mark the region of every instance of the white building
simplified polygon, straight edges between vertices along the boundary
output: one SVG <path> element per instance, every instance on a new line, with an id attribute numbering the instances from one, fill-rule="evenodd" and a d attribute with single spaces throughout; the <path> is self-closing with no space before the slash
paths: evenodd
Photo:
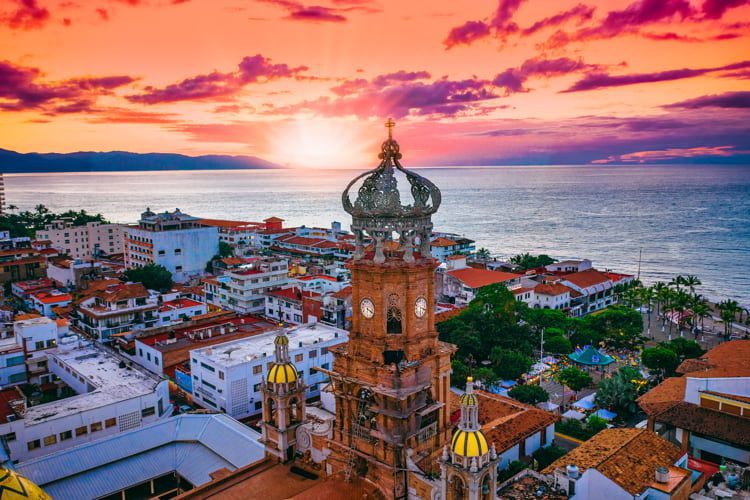
<path id="1" fill-rule="evenodd" d="M 554 272 L 575 273 L 587 270 L 592 268 L 592 262 L 588 259 L 581 259 L 579 260 L 565 260 L 546 265 L 545 268 L 548 271 Z"/>
<path id="2" fill-rule="evenodd" d="M 620 428 L 616 429 L 605 429 L 544 469 L 542 473 L 550 475 L 556 489 L 564 490 L 572 500 L 597 500 L 601 499 L 616 500 L 682 500 L 688 498 L 692 490 L 692 474 L 688 468 L 688 457 L 686 452 L 647 429 Z"/>
<path id="3" fill-rule="evenodd" d="M 259 443 L 259 433 L 223 414 L 186 414 L 168 418 L 143 427 L 104 438 L 67 450 L 24 462 L 15 468 L 18 472 L 42 488 L 55 499 L 128 498 L 166 498 L 210 482 L 216 478 L 215 471 L 233 471 L 264 459 L 264 446 Z"/>
<path id="4" fill-rule="evenodd" d="M 73 226 L 71 219 L 55 220 L 43 230 L 37 231 L 35 236 L 37 240 L 46 240 L 51 242 L 51 247 L 75 259 L 90 259 L 97 256 L 123 253 L 123 234 L 124 226 L 117 224 L 103 224 L 99 222 L 92 222 L 79 226 Z"/>
<path id="5" fill-rule="evenodd" d="M 162 302 L 158 310 L 158 315 L 159 319 L 158 324 L 159 327 L 178 325 L 196 316 L 202 315 L 207 313 L 207 304 L 186 298 L 178 298 L 176 299 Z"/>
<path id="6" fill-rule="evenodd" d="M 161 265 L 171 272 L 175 281 L 182 282 L 193 276 L 202 275 L 209 260 L 218 253 L 219 241 L 218 228 L 214 226 L 205 226 L 200 223 L 200 219 L 184 214 L 177 209 L 173 212 L 167 212 L 156 214 L 147 209 L 141 216 L 138 226 L 127 226 L 125 240 L 125 263 L 128 268 L 136 268 L 151 264 Z"/>
<path id="7" fill-rule="evenodd" d="M 446 262 L 439 267 L 436 274 L 436 293 L 439 301 L 453 303 L 459 306 L 464 306 L 471 302 L 476 294 L 481 288 L 491 285 L 501 283 L 510 289 L 517 287 L 521 282 L 522 275 L 518 274 L 471 267 L 467 266 L 465 255 L 452 255 L 445 258 Z"/>
<path id="8" fill-rule="evenodd" d="M 299 325 L 317 321 L 322 317 L 322 311 L 323 299 L 321 294 L 315 292 L 302 290 L 296 287 L 290 287 L 269 292 L 266 294 L 265 315 L 274 320 Z"/>
<path id="9" fill-rule="evenodd" d="M 262 406 L 261 384 L 274 360 L 274 346 L 275 330 L 255 336 L 191 351 L 191 370 L 194 402 L 208 409 L 223 411 L 238 419 L 260 414 Z M 323 374 L 313 371 L 314 366 L 330 370 L 334 357 L 328 350 L 331 346 L 348 341 L 347 331 L 320 324 L 311 324 L 288 330 L 290 356 L 307 386 L 307 398 L 319 396 L 321 387 L 326 378 Z"/>
<path id="10" fill-rule="evenodd" d="M 616 302 L 613 292 L 614 283 L 611 277 L 604 273 L 594 269 L 587 270 L 567 275 L 562 278 L 561 283 L 574 290 L 580 294 L 581 312 L 585 314 L 600 310 Z"/>
<path id="11" fill-rule="evenodd" d="M 40 385 L 52 382 L 53 378 L 49 369 L 49 362 L 47 354 L 56 348 L 61 338 L 69 334 L 68 321 L 63 319 L 55 320 L 45 317 L 39 317 L 15 322 L 13 326 L 15 342 L 25 355 L 25 366 L 30 383 L 34 383 Z"/>
<path id="12" fill-rule="evenodd" d="M 67 306 L 72 302 L 73 298 L 71 294 L 55 290 L 50 291 L 38 292 L 30 295 L 27 302 L 30 307 L 46 317 L 55 317 L 54 308 Z"/>
<path id="13" fill-rule="evenodd" d="M 571 304 L 571 295 L 572 289 L 560 283 L 546 283 L 536 285 L 533 290 L 534 299 L 530 306 L 543 309 L 549 309 L 566 310 L 570 308 Z"/>
<path id="14" fill-rule="evenodd" d="M 26 359 L 23 349 L 16 341 L 14 334 L 3 331 L 0 340 L 0 386 L 5 387 L 12 385 L 27 382 L 25 358 Z"/>
<path id="15" fill-rule="evenodd" d="M 290 281 L 288 274 L 288 264 L 286 260 L 276 259 L 260 259 L 235 270 L 229 271 L 217 278 L 211 278 L 204 280 L 204 286 L 206 302 L 227 309 L 233 310 L 241 314 L 256 313 L 263 312 L 265 307 L 265 294 L 269 292 L 286 286 Z"/>
<path id="16" fill-rule="evenodd" d="M 309 275 L 298 277 L 293 280 L 293 284 L 299 288 L 306 291 L 312 291 L 323 294 L 333 292 L 337 292 L 350 284 L 348 282 L 339 280 L 333 276 L 322 274 L 315 275 Z"/>
<path id="17" fill-rule="evenodd" d="M 21 462 L 69 448 L 121 432 L 128 431 L 169 416 L 172 410 L 169 400 L 168 383 L 141 370 L 131 367 L 119 358 L 99 348 L 83 346 L 74 336 L 61 341 L 60 348 L 47 352 L 50 371 L 78 395 L 51 402 L 28 407 L 24 400 L 13 404 L 6 401 L 6 422 L 0 424 L 0 435 L 4 438 L 12 460 Z"/>
<path id="18" fill-rule="evenodd" d="M 152 295 L 141 283 L 116 283 L 93 293 L 91 297 L 81 301 L 77 311 L 72 316 L 75 326 L 100 340 L 107 340 L 114 334 L 157 327 L 159 322 L 158 309 L 158 294 Z"/>

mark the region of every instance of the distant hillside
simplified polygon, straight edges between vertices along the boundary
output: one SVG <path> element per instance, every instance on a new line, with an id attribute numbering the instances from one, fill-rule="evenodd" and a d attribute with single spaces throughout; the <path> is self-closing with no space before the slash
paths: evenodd
<path id="1" fill-rule="evenodd" d="M 23 154 L 0 148 L 0 172 L 6 173 L 65 172 L 177 170 L 261 169 L 281 168 L 280 166 L 259 158 L 250 156 L 209 155 L 193 157 L 179 154 L 161 153 L 153 153 L 143 154 L 119 151 L 107 152 L 78 152 L 65 154 L 55 153 L 31 153 Z"/>

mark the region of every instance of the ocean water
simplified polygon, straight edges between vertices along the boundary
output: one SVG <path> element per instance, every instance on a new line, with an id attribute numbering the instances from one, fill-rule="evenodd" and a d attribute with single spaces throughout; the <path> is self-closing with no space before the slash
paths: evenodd
<path id="1" fill-rule="evenodd" d="M 750 166 L 544 166 L 419 169 L 420 173 L 439 185 L 443 195 L 442 207 L 434 217 L 436 230 L 459 233 L 477 241 L 477 247 L 486 247 L 501 258 L 521 252 L 546 253 L 558 258 L 585 257 L 592 259 L 597 268 L 636 273 L 642 249 L 641 276 L 644 281 L 668 280 L 676 274 L 695 274 L 704 282 L 700 292 L 714 299 L 733 298 L 750 307 Z M 131 172 L 47 174 L 5 174 L 7 202 L 26 210 L 41 202 L 55 211 L 84 208 L 118 222 L 135 222 L 146 206 L 155 211 L 177 208 L 196 216 L 254 221 L 274 215 L 284 218 L 289 225 L 329 226 L 334 219 L 348 227 L 348 217 L 341 207 L 341 192 L 358 172 L 349 170 L 256 170 L 248 171 Z"/>

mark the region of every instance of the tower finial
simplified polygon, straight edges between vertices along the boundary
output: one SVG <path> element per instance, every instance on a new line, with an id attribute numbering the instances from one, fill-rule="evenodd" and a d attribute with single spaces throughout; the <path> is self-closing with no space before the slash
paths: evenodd
<path id="1" fill-rule="evenodd" d="M 392 131 L 396 124 L 395 123 L 391 117 L 389 117 L 385 123 L 385 126 L 388 130 L 388 139 L 392 141 Z"/>

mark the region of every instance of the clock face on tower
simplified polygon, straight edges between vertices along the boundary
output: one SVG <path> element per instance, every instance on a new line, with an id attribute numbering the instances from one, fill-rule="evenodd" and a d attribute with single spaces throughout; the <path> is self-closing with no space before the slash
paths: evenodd
<path id="1" fill-rule="evenodd" d="M 415 303 L 415 313 L 418 318 L 424 317 L 427 311 L 428 305 L 426 299 L 423 297 L 418 297 Z"/>
<path id="2" fill-rule="evenodd" d="M 369 319 L 373 317 L 375 312 L 375 308 L 374 304 L 371 299 L 366 298 L 361 301 L 360 305 L 361 311 L 364 316 Z"/>

